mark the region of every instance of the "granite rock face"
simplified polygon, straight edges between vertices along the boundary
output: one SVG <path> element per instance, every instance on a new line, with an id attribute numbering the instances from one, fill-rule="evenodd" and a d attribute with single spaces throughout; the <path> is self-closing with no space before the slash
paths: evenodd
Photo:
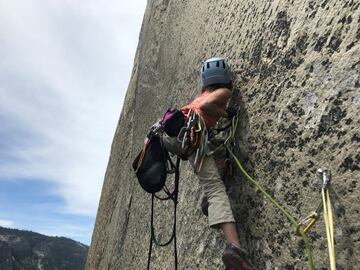
<path id="1" fill-rule="evenodd" d="M 360 89 L 360 2 L 353 0 L 342 1 L 334 0 L 313 1 L 309 0 L 217 1 L 185 0 L 181 1 L 149 0 L 144 18 L 132 76 L 113 143 L 87 263 L 87 270 L 112 269 L 132 270 L 146 268 L 149 241 L 150 195 L 145 193 L 138 184 L 131 168 L 131 162 L 140 149 L 146 130 L 170 107 L 179 107 L 188 102 L 199 93 L 199 72 L 201 61 L 212 56 L 225 56 L 234 69 L 241 107 L 240 126 L 237 133 L 238 153 L 248 171 L 299 219 L 314 210 L 321 199 L 319 182 L 314 176 L 318 167 L 330 168 L 334 179 L 330 191 L 334 209 L 337 269 L 359 269 L 360 255 L 359 179 L 360 175 Z M 237 221 L 242 246 L 247 249 L 259 269 L 307 269 L 303 244 L 285 218 L 239 175 L 233 179 L 229 193 Z M 179 269 L 224 269 L 220 256 L 225 245 L 220 232 L 209 228 L 200 208 L 202 194 L 195 176 L 188 164 L 183 162 L 182 167 L 178 216 L 178 230 Z M 322 218 L 310 233 L 316 269 L 329 269 L 325 228 Z M 170 235 L 172 223 L 172 203 L 156 204 L 156 231 L 164 241 Z M 172 247 L 154 249 L 151 269 L 174 269 Z"/>

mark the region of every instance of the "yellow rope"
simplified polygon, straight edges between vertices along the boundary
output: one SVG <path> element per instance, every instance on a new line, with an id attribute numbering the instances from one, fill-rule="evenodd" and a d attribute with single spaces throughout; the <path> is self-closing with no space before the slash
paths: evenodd
<path id="1" fill-rule="evenodd" d="M 324 209 L 324 218 L 326 229 L 327 238 L 329 255 L 330 265 L 330 269 L 332 270 L 336 270 L 335 254 L 334 237 L 333 216 L 330 198 L 329 193 L 327 188 L 326 187 L 322 189 L 322 197 Z"/>

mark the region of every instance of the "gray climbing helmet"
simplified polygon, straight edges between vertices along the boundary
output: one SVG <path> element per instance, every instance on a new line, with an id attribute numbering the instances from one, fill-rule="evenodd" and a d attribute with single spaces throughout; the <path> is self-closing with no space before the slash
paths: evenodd
<path id="1" fill-rule="evenodd" d="M 232 73 L 230 67 L 224 58 L 216 57 L 208 59 L 204 62 L 201 68 L 200 76 L 201 80 L 201 84 L 202 88 L 206 87 L 213 84 L 227 84 L 231 82 L 232 80 Z"/>

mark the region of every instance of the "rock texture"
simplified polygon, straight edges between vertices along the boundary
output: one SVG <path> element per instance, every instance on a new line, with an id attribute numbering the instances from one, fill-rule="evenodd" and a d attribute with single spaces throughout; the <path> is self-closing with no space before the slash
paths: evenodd
<path id="1" fill-rule="evenodd" d="M 325 166 L 331 169 L 333 176 L 331 192 L 335 216 L 335 232 L 337 269 L 359 269 L 360 257 L 359 179 L 360 161 L 359 145 L 360 141 L 359 117 L 360 99 L 359 82 L 360 64 L 360 1 L 310 0 L 217 1 L 185 0 L 181 1 L 159 0 L 148 0 L 132 76 L 113 143 L 87 263 L 87 270 L 112 269 L 132 270 L 146 268 L 149 239 L 150 198 L 136 182 L 130 164 L 139 150 L 146 131 L 168 107 L 181 106 L 196 96 L 199 91 L 198 73 L 201 61 L 212 56 L 222 56 L 228 58 L 236 74 L 236 87 L 240 89 L 241 123 L 237 134 L 238 154 L 251 175 L 255 176 L 275 197 L 290 209 L 296 218 L 304 217 L 317 206 L 320 199 L 319 184 L 315 177 L 316 168 Z M 247 249 L 259 269 L 307 269 L 307 264 L 302 243 L 284 217 L 244 180 L 238 175 L 231 184 L 230 194 L 243 247 Z M 200 211 L 201 193 L 197 181 L 189 165 L 184 162 L 182 169 L 178 218 L 178 231 L 179 269 L 224 269 L 220 258 L 224 243 L 220 232 L 208 228 L 206 219 Z M 316 269 L 328 269 L 328 254 L 323 220 L 317 223 L 311 234 Z M 157 204 L 156 216 L 157 232 L 163 240 L 169 236 L 172 224 L 172 204 Z M 172 247 L 154 249 L 152 269 L 174 269 Z"/>

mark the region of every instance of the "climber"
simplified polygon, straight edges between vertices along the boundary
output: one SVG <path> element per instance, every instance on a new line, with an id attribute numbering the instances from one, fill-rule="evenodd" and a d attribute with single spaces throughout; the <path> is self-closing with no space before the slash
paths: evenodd
<path id="1" fill-rule="evenodd" d="M 185 149 L 178 137 L 171 137 L 164 134 L 162 137 L 163 144 L 170 153 L 178 155 L 182 157 L 186 156 L 195 169 L 196 174 L 199 179 L 202 188 L 208 200 L 208 219 L 210 227 L 215 228 L 221 228 L 227 244 L 222 257 L 224 263 L 228 269 L 240 270 L 247 269 L 255 269 L 250 263 L 247 258 L 247 254 L 240 246 L 239 239 L 234 218 L 226 190 L 212 155 L 207 155 L 205 150 L 201 157 L 201 163 L 194 160 L 199 158 L 195 150 L 189 149 Z M 237 110 L 228 106 L 232 93 L 233 81 L 231 69 L 225 59 L 216 57 L 206 60 L 203 64 L 200 71 L 201 81 L 201 93 L 189 104 L 182 107 L 181 111 L 187 118 L 194 111 L 206 130 L 213 128 L 221 117 L 230 119 L 237 114 Z"/>

